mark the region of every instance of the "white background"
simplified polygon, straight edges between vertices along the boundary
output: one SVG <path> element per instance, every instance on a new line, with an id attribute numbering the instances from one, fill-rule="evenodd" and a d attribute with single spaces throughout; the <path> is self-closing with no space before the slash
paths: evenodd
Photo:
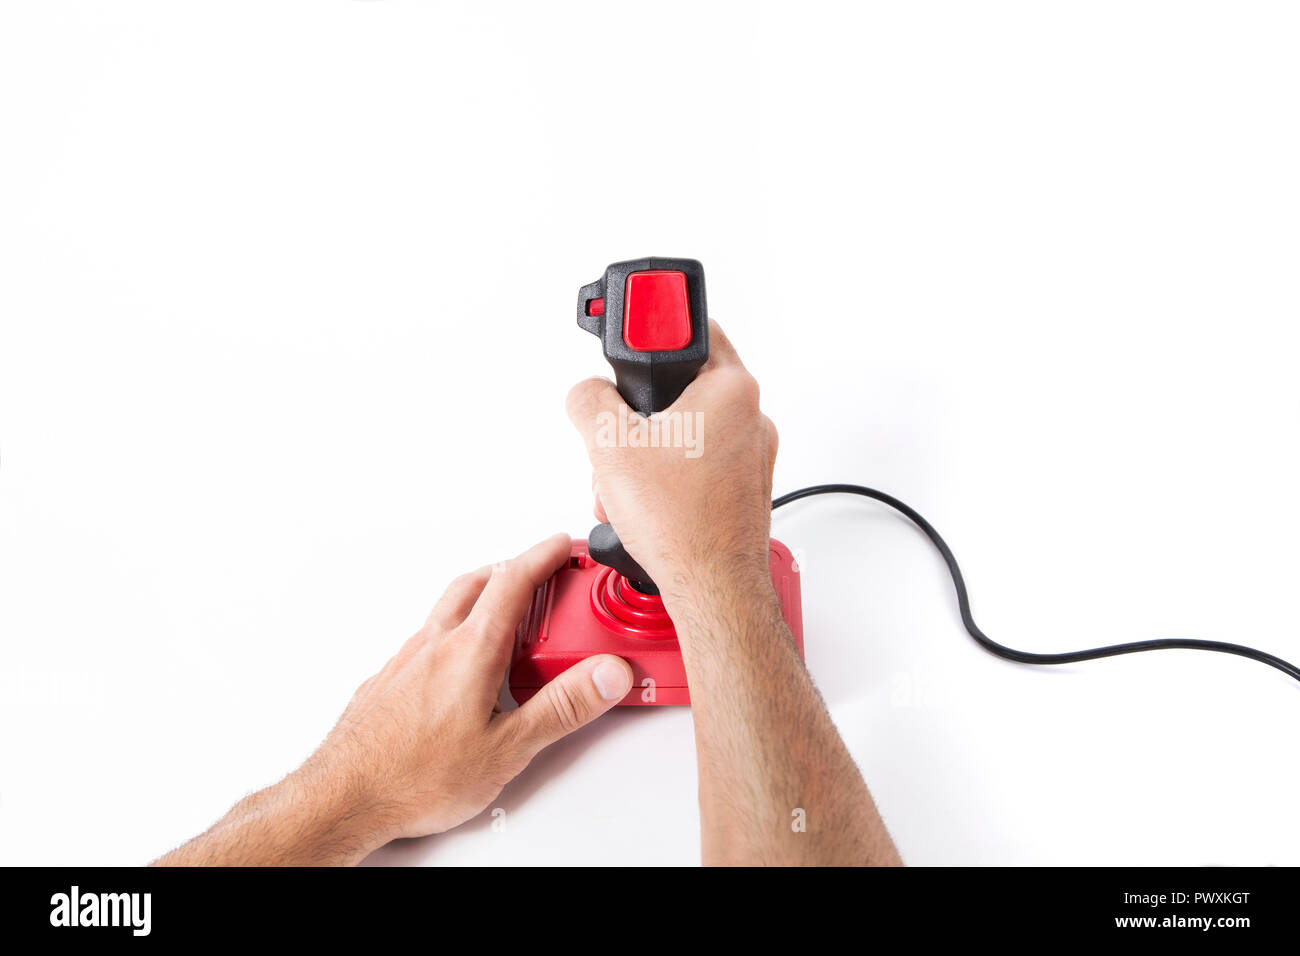
<path id="1" fill-rule="evenodd" d="M 782 435 L 777 491 L 823 481 L 858 481 L 898 494 L 934 521 L 964 563 L 978 620 L 998 640 L 1041 652 L 1163 635 L 1240 641 L 1300 660 L 1298 309 L 1300 21 L 1287 3 L 626 4 L 270 2 L 28 3 L 0 8 L 0 861 L 47 864 L 143 863 L 208 825 L 244 793 L 274 781 L 313 749 L 355 688 L 412 632 L 450 577 L 563 529 L 582 536 L 591 525 L 586 458 L 561 409 L 569 385 L 608 368 L 573 318 L 576 290 L 614 260 L 654 254 L 698 257 L 707 266 L 709 303 L 757 376 Z M 940 559 L 904 520 L 866 501 L 820 499 L 777 514 L 773 533 L 803 553 L 808 663 L 907 861 L 917 864 L 1300 864 L 1299 686 L 1260 664 L 1219 655 L 1169 652 L 1046 670 L 990 658 L 964 634 Z M 693 863 L 699 856 L 691 714 L 685 708 L 617 711 L 543 756 L 500 797 L 506 832 L 483 817 L 448 835 L 387 847 L 377 863 Z"/>

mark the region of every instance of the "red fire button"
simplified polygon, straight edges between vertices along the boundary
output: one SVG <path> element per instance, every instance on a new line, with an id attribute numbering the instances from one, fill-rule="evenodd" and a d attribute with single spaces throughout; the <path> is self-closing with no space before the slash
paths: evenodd
<path id="1" fill-rule="evenodd" d="M 682 349 L 692 341 L 692 328 L 686 275 L 682 272 L 670 270 L 650 270 L 632 273 L 627 277 L 624 297 L 623 336 L 625 343 L 636 351 L 670 351 Z"/>

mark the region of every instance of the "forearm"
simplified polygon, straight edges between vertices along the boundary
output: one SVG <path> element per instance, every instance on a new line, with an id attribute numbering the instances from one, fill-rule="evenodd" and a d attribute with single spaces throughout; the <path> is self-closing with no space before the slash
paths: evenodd
<path id="1" fill-rule="evenodd" d="M 707 864 L 898 864 L 900 860 L 861 775 L 841 739 L 796 650 L 769 580 L 754 573 L 737 579 L 692 582 L 686 596 L 668 599 L 682 646 L 691 693 L 699 769 L 703 861 Z"/>
<path id="2" fill-rule="evenodd" d="M 150 864 L 157 866 L 309 866 L 354 865 L 388 840 L 383 829 L 384 815 L 359 796 L 301 769 L 278 783 L 241 800 L 212 828 Z"/>

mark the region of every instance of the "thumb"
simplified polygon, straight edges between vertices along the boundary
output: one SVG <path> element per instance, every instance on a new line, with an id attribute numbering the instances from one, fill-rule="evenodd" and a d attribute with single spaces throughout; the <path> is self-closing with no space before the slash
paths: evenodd
<path id="1" fill-rule="evenodd" d="M 633 678 L 631 667 L 621 658 L 608 654 L 593 656 L 575 665 L 555 678 L 511 715 L 510 719 L 517 722 L 514 729 L 525 750 L 531 755 L 590 722 L 616 705 L 631 689 Z"/>

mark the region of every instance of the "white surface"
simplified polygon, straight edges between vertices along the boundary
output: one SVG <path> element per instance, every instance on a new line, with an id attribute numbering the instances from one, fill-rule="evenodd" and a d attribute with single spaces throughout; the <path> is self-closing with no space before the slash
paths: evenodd
<path id="1" fill-rule="evenodd" d="M 1288 4 L 1173 3 L 817 5 L 625 4 L 158 3 L 6 3 L 0 11 L 0 862 L 54 864 L 141 863 L 205 827 L 245 792 L 275 780 L 314 748 L 354 689 L 415 628 L 451 576 L 557 531 L 589 528 L 588 466 L 561 408 L 569 384 L 605 369 L 596 343 L 573 325 L 574 290 L 616 259 L 656 253 L 701 258 L 711 305 L 759 379 L 783 438 L 777 490 L 831 480 L 870 483 L 912 502 L 945 533 L 967 571 L 978 620 L 998 640 L 1047 651 L 1161 635 L 1248 642 L 1298 661 L 1300 487 L 1298 17 Z M 866 502 L 820 500 L 778 515 L 774 534 L 803 551 L 808 663 L 910 863 L 1298 863 L 1300 687 L 1259 664 L 1213 654 L 1161 653 L 1047 671 L 989 658 L 963 633 L 940 559 L 903 520 Z M 547 754 L 501 796 L 506 832 L 482 818 L 451 834 L 382 850 L 382 863 L 694 863 L 699 853 L 690 713 L 664 709 L 614 714 Z"/>

